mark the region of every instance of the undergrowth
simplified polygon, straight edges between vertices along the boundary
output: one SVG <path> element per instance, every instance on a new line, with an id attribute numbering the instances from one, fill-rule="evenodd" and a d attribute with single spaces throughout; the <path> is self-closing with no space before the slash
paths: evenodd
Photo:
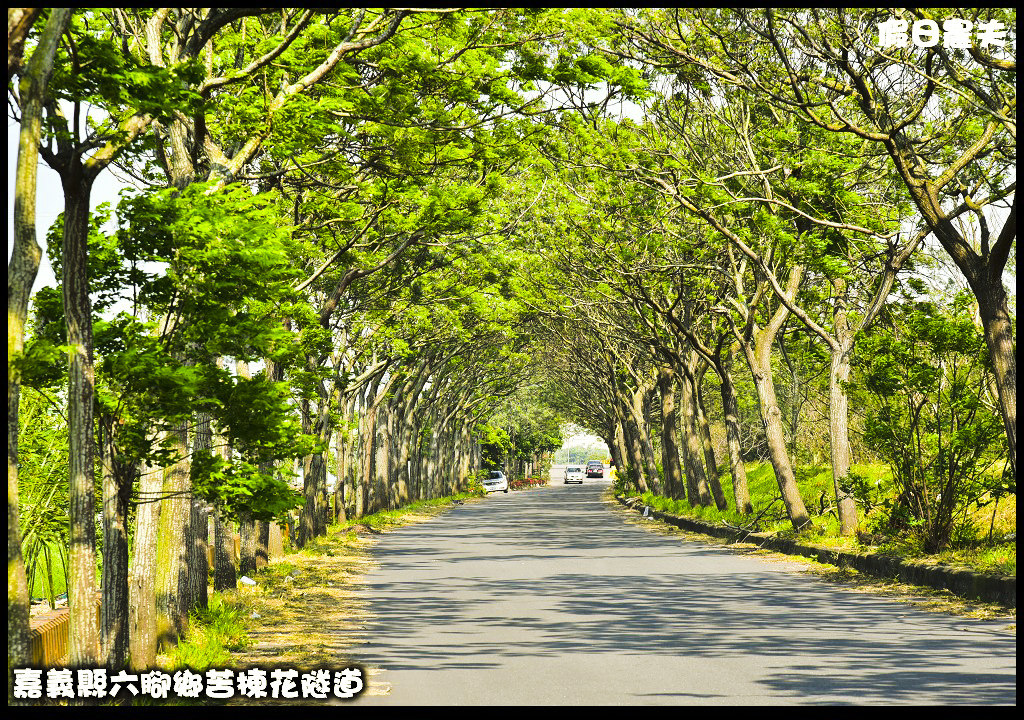
<path id="1" fill-rule="evenodd" d="M 167 653 L 166 661 L 162 663 L 169 672 L 188 667 L 191 671 L 201 671 L 211 668 L 229 667 L 232 663 L 232 652 L 246 649 L 250 643 L 248 632 L 249 626 L 245 599 L 236 592 L 223 593 L 215 592 L 210 596 L 207 608 L 192 610 L 187 635 Z"/>
<path id="2" fill-rule="evenodd" d="M 977 508 L 963 524 L 953 546 L 939 554 L 926 554 L 913 533 L 883 536 L 873 532 L 880 507 L 871 508 L 867 514 L 858 506 L 861 532 L 856 536 L 840 536 L 831 469 L 826 465 L 795 468 L 799 490 L 813 522 L 798 535 L 802 541 L 852 552 L 870 551 L 960 565 L 979 571 L 1016 575 L 1015 496 L 1005 497 Z M 798 536 L 788 518 L 771 465 L 767 462 L 747 465 L 748 489 L 754 505 L 752 514 L 744 515 L 736 511 L 730 473 L 726 470 L 719 479 L 730 508 L 723 511 L 714 506 L 691 506 L 686 500 L 655 496 L 652 492 L 626 494 L 640 497 L 646 505 L 665 513 L 688 517 L 710 523 L 725 524 L 751 532 L 768 532 L 790 537 Z M 855 465 L 852 470 L 862 482 L 881 492 L 891 480 L 889 469 L 878 465 Z"/>

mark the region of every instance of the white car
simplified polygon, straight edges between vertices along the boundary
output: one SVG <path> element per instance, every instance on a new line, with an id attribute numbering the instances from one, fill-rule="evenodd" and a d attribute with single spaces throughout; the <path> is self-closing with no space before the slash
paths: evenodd
<path id="1" fill-rule="evenodd" d="M 483 485 L 487 492 L 502 491 L 506 493 L 509 491 L 509 484 L 507 479 L 502 471 L 495 470 L 491 470 L 483 481 Z"/>
<path id="2" fill-rule="evenodd" d="M 571 482 L 583 484 L 585 475 L 583 466 L 567 466 L 564 473 L 564 484 L 567 484 Z"/>

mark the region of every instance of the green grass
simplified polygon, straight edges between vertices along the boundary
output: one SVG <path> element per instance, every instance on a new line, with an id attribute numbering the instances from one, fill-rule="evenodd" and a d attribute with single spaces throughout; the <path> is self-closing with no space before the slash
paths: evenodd
<path id="1" fill-rule="evenodd" d="M 974 511 L 972 516 L 973 540 L 970 534 L 953 548 L 937 555 L 926 556 L 910 537 L 893 538 L 872 550 L 966 566 L 976 570 L 1016 575 L 1016 542 L 1003 537 L 1016 531 L 1015 495 Z M 746 465 L 748 487 L 754 510 L 751 515 L 742 515 L 735 510 L 731 475 L 726 468 L 720 479 L 730 509 L 721 512 L 714 506 L 690 506 L 687 501 L 654 496 L 650 491 L 641 496 L 645 504 L 663 512 L 720 524 L 725 523 L 757 532 L 773 532 L 788 536 L 796 535 L 782 502 L 772 466 L 768 463 L 751 463 Z M 834 511 L 835 497 L 830 465 L 798 467 L 794 469 L 800 493 L 812 518 L 812 525 L 799 534 L 802 541 L 850 551 L 861 551 L 868 549 L 857 538 L 840 536 L 838 520 Z M 891 482 L 891 471 L 885 465 L 854 465 L 851 470 L 872 485 L 883 488 Z M 861 530 L 870 528 L 877 512 L 867 515 L 859 508 Z"/>
<path id="2" fill-rule="evenodd" d="M 248 636 L 247 609 L 241 598 L 234 593 L 227 595 L 215 592 L 211 595 L 206 609 L 197 609 L 190 614 L 189 628 L 185 637 L 169 651 L 164 666 L 170 672 L 186 667 L 194 671 L 200 671 L 212 668 L 228 667 L 232 665 L 231 651 L 245 649 L 251 643 Z"/>

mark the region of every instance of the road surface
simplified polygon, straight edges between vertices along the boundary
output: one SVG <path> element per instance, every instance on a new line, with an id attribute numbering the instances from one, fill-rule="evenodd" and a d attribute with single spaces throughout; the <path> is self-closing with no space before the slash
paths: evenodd
<path id="1" fill-rule="evenodd" d="M 373 672 L 359 705 L 921 704 L 1016 704 L 1016 640 L 1005 624 L 972 620 L 931 613 L 885 598 L 837 587 L 801 571 L 798 563 L 766 560 L 647 531 L 610 510 L 600 497 L 609 482 L 594 479 L 582 484 L 494 494 L 479 502 L 465 504 L 429 522 L 405 527 L 383 537 L 373 554 L 380 567 L 366 578 L 364 591 L 372 619 L 355 659 Z"/>

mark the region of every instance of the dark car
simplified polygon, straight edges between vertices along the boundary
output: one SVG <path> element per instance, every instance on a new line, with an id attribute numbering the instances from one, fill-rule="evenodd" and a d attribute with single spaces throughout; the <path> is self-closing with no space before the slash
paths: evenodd
<path id="1" fill-rule="evenodd" d="M 590 478 L 594 477 L 603 478 L 604 472 L 604 465 L 599 461 L 589 461 L 586 466 L 586 476 Z"/>

